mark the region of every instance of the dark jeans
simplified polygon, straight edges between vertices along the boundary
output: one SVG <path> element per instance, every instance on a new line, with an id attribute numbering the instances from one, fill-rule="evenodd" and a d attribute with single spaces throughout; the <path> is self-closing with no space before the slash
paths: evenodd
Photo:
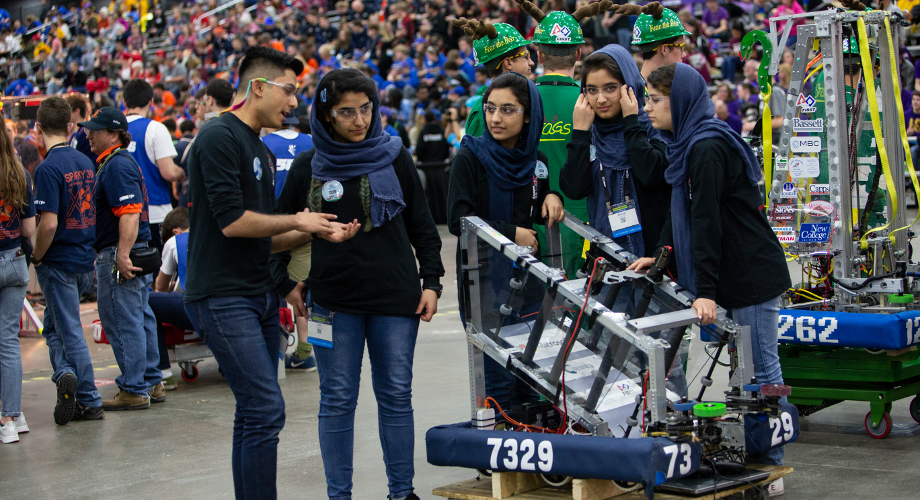
<path id="1" fill-rule="evenodd" d="M 278 436 L 285 423 L 285 405 L 277 378 L 279 343 L 279 315 L 277 295 L 272 291 L 257 295 L 207 298 L 186 303 L 185 307 L 192 325 L 213 353 L 236 399 L 236 409 L 233 432 L 232 466 L 236 499 L 277 499 L 276 477 Z"/>
<path id="2" fill-rule="evenodd" d="M 166 344 L 163 322 L 186 330 L 194 330 L 185 309 L 184 292 L 173 292 L 169 293 L 157 292 L 150 292 L 149 305 L 156 319 L 157 334 L 160 356 L 159 370 L 169 370 L 171 366 Z"/>

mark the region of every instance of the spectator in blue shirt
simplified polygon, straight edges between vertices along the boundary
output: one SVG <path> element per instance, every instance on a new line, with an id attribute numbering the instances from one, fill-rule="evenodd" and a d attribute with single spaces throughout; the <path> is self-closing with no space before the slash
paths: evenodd
<path id="1" fill-rule="evenodd" d="M 27 80 L 27 76 L 25 72 L 20 72 L 17 80 L 15 80 L 5 89 L 4 93 L 8 96 L 27 96 L 32 94 L 34 90 L 33 84 Z"/>

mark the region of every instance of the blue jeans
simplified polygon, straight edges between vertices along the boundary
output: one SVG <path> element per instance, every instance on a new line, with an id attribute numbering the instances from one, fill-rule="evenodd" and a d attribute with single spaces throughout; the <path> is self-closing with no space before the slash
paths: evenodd
<path id="1" fill-rule="evenodd" d="M 759 384 L 784 384 L 783 380 L 778 351 L 778 318 L 781 301 L 780 296 L 759 304 L 741 308 L 734 308 L 729 311 L 729 315 L 736 323 L 750 327 L 753 363 L 756 381 Z M 748 457 L 750 462 L 774 465 L 782 465 L 782 459 L 784 455 L 784 447 L 779 447 L 771 450 L 765 455 Z"/>
<path id="2" fill-rule="evenodd" d="M 187 330 L 194 330 L 185 309 L 184 292 L 150 292 L 148 302 L 156 319 L 157 336 L 160 359 L 158 366 L 159 370 L 166 370 L 171 368 L 165 337 L 164 323 Z"/>
<path id="3" fill-rule="evenodd" d="M 411 400 L 412 367 L 419 322 L 419 317 L 375 315 L 371 314 L 349 314 L 338 312 L 333 315 L 333 348 L 314 346 L 320 381 L 319 437 L 327 485 L 327 493 L 330 500 L 351 499 L 353 468 L 354 423 L 365 342 L 368 347 L 373 387 L 378 407 L 378 428 L 386 470 L 390 498 L 404 497 L 413 492 L 414 464 L 414 421 Z M 313 310 L 328 314 L 328 309 L 313 303 Z"/>
<path id="4" fill-rule="evenodd" d="M 144 397 L 148 395 L 148 389 L 159 384 L 162 379 L 161 372 L 157 367 L 159 360 L 156 332 L 156 320 L 148 304 L 149 286 L 151 282 L 151 275 L 135 277 L 122 283 L 117 282 L 113 269 L 115 265 L 115 250 L 113 246 L 98 252 L 96 259 L 96 265 L 98 308 L 102 326 L 111 345 L 121 373 L 115 382 L 120 389 L 126 392 Z"/>
<path id="5" fill-rule="evenodd" d="M 80 313 L 80 298 L 89 289 L 93 282 L 94 272 L 71 272 L 55 268 L 49 263 L 35 268 L 42 292 L 46 300 L 43 335 L 48 346 L 50 359 L 54 370 L 52 381 L 56 383 L 64 374 L 69 373 L 77 378 L 76 400 L 86 406 L 91 407 L 101 407 L 101 399 L 96 387 L 92 362 L 84 336 Z"/>
<path id="6" fill-rule="evenodd" d="M 18 248 L 0 252 L 0 402 L 2 402 L 2 416 L 18 417 L 21 413 L 22 367 L 20 345 L 18 337 L 20 328 L 19 322 L 23 309 L 24 300 L 29 279 L 28 268 L 24 255 L 16 255 L 22 252 Z"/>
<path id="7" fill-rule="evenodd" d="M 277 499 L 276 477 L 278 436 L 285 423 L 285 405 L 277 377 L 280 334 L 278 302 L 275 292 L 267 293 L 249 296 L 213 297 L 186 303 L 185 308 L 192 325 L 213 353 L 236 399 L 233 433 L 232 466 L 235 494 L 235 499 Z"/>

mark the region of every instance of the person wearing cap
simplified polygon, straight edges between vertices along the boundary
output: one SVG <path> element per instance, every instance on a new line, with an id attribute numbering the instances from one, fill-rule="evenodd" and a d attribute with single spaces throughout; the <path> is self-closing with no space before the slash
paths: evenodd
<path id="1" fill-rule="evenodd" d="M 573 110 L 581 92 L 579 85 L 574 79 L 575 65 L 581 58 L 581 46 L 584 42 L 580 20 L 597 14 L 597 4 L 579 9 L 572 15 L 559 11 L 545 14 L 530 2 L 519 0 L 525 10 L 539 23 L 534 32 L 533 43 L 537 46 L 539 62 L 543 65 L 544 74 L 537 78 L 536 84 L 544 104 L 544 123 L 539 148 L 548 157 L 549 181 L 551 190 L 560 192 L 560 175 L 567 158 L 567 145 L 572 135 L 572 120 Z M 563 266 L 568 277 L 573 278 L 577 270 L 584 265 L 583 250 L 584 240 L 570 229 L 561 227 Z M 582 199 L 576 200 L 566 197 L 562 199 L 566 208 L 572 215 L 583 221 L 588 220 L 586 201 Z M 537 230 L 541 245 L 546 249 L 545 228 L 538 225 Z"/>
<path id="2" fill-rule="evenodd" d="M 42 101 L 37 112 L 37 131 L 48 153 L 35 172 L 35 205 L 40 216 L 32 259 L 46 304 L 43 335 L 48 346 L 54 373 L 51 379 L 57 387 L 58 400 L 53 413 L 55 423 L 62 426 L 72 420 L 95 420 L 103 418 L 102 401 L 95 384 L 94 373 L 80 318 L 80 298 L 92 287 L 94 276 L 95 203 L 93 199 L 95 187 L 95 165 L 91 160 L 67 143 L 67 133 L 72 118 L 70 104 L 60 97 L 51 97 Z"/>
<path id="3" fill-rule="evenodd" d="M 493 25 L 483 21 L 478 23 L 464 19 L 452 21 L 455 25 L 463 28 L 466 33 L 474 38 L 473 49 L 477 64 L 483 65 L 489 73 L 489 78 L 494 78 L 505 72 L 516 72 L 529 77 L 534 63 L 526 46 L 530 43 L 523 38 L 515 28 L 505 23 L 497 23 Z M 481 98 L 488 89 L 487 85 L 482 85 L 479 89 L 475 102 L 468 102 L 467 105 L 470 109 L 466 124 L 465 134 L 477 137 L 481 136 L 485 131 L 485 123 L 480 104 Z"/>
<path id="4" fill-rule="evenodd" d="M 632 44 L 640 50 L 643 62 L 640 72 L 644 81 L 656 69 L 663 66 L 681 61 L 683 56 L 682 48 L 685 41 L 685 36 L 689 34 L 677 14 L 671 10 L 660 6 L 656 3 L 657 8 L 649 9 L 652 4 L 646 5 L 644 11 L 638 17 L 634 26 Z M 626 12 L 629 6 L 621 6 L 617 12 Z"/>
<path id="5" fill-rule="evenodd" d="M 94 113 L 90 120 L 78 124 L 86 129 L 92 151 L 98 155 L 95 193 L 96 229 L 93 246 L 96 251 L 96 269 L 99 317 L 113 350 L 121 374 L 115 381 L 120 391 L 111 399 L 102 401 L 105 411 L 149 409 L 151 402 L 158 403 L 166 400 L 161 373 L 157 366 L 160 360 L 157 345 L 155 318 L 148 304 L 148 287 L 152 281 L 150 275 L 137 275 L 142 270 L 133 264 L 130 255 L 132 249 L 147 247 L 151 238 L 146 190 L 142 170 L 127 149 L 131 142 L 127 118 L 115 108 L 102 108 Z"/>
<path id="6" fill-rule="evenodd" d="M 140 166 L 143 173 L 148 195 L 152 245 L 162 252 L 159 224 L 172 209 L 170 195 L 172 182 L 181 181 L 185 176 L 184 172 L 174 161 L 177 153 L 170 134 L 163 124 L 146 118 L 155 96 L 154 88 L 142 79 L 132 79 L 125 85 L 124 94 L 125 111 L 132 140 L 127 149 Z"/>

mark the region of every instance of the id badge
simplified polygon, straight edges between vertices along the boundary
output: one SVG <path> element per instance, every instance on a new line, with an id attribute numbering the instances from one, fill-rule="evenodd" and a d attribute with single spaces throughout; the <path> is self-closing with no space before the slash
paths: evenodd
<path id="1" fill-rule="evenodd" d="M 613 237 L 617 238 L 640 231 L 642 229 L 639 221 L 635 203 L 630 200 L 624 203 L 613 205 L 608 204 L 608 218 L 611 228 Z"/>
<path id="2" fill-rule="evenodd" d="M 333 348 L 333 335 L 332 320 L 334 312 L 323 314 L 319 312 L 315 308 L 310 311 L 308 318 L 308 332 L 307 342 L 315 346 L 329 348 Z"/>

